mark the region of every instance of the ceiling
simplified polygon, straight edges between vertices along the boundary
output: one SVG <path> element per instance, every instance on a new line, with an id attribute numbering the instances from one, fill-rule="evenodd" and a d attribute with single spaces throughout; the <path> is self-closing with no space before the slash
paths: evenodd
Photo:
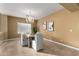
<path id="1" fill-rule="evenodd" d="M 50 14 L 60 10 L 64 8 L 59 4 L 55 3 L 0 3 L 0 13 L 12 16 L 20 17 L 25 18 L 28 13 L 28 9 L 29 10 L 31 11 L 31 15 L 34 16 L 35 19 L 39 19 Z"/>
<path id="2" fill-rule="evenodd" d="M 79 3 L 60 3 L 63 7 L 71 12 L 74 12 L 79 11 Z"/>

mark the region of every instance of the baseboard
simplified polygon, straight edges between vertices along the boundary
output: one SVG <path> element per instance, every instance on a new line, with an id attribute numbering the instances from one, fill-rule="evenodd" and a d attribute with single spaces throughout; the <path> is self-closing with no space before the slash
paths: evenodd
<path id="1" fill-rule="evenodd" d="M 66 44 L 61 43 L 56 41 L 50 40 L 49 40 L 45 38 L 45 40 L 58 44 L 69 48 L 79 51 L 79 48 L 73 47 Z"/>

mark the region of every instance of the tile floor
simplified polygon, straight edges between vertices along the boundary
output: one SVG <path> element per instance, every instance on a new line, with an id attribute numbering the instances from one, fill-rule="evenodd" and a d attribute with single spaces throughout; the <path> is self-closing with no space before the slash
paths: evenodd
<path id="1" fill-rule="evenodd" d="M 21 39 L 17 38 L 13 38 L 15 39 L 10 39 L 2 41 L 0 41 L 0 56 L 79 56 L 79 51 L 73 50 L 75 49 L 68 48 L 64 46 L 59 45 L 55 43 L 51 42 L 46 39 L 44 39 L 44 49 L 38 52 L 35 52 L 32 48 L 24 47 L 21 46 L 19 40 Z"/>

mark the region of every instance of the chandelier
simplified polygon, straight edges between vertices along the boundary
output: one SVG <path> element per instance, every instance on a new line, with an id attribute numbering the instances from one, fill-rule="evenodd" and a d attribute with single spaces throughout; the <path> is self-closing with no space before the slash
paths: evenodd
<path id="1" fill-rule="evenodd" d="M 26 22 L 31 22 L 29 23 L 34 22 L 34 18 L 31 14 L 31 10 L 29 10 L 27 15 L 26 16 Z"/>

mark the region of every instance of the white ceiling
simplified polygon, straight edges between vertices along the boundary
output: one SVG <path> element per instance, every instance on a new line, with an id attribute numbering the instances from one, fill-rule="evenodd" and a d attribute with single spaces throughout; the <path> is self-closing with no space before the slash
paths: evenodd
<path id="1" fill-rule="evenodd" d="M 28 10 L 31 10 L 31 15 L 35 17 L 35 19 L 38 19 L 48 15 L 55 12 L 60 10 L 64 8 L 60 5 L 56 3 L 0 3 L 0 13 L 2 13 L 8 15 L 19 17 L 21 17 L 25 18 L 28 13 L 27 14 Z"/>

